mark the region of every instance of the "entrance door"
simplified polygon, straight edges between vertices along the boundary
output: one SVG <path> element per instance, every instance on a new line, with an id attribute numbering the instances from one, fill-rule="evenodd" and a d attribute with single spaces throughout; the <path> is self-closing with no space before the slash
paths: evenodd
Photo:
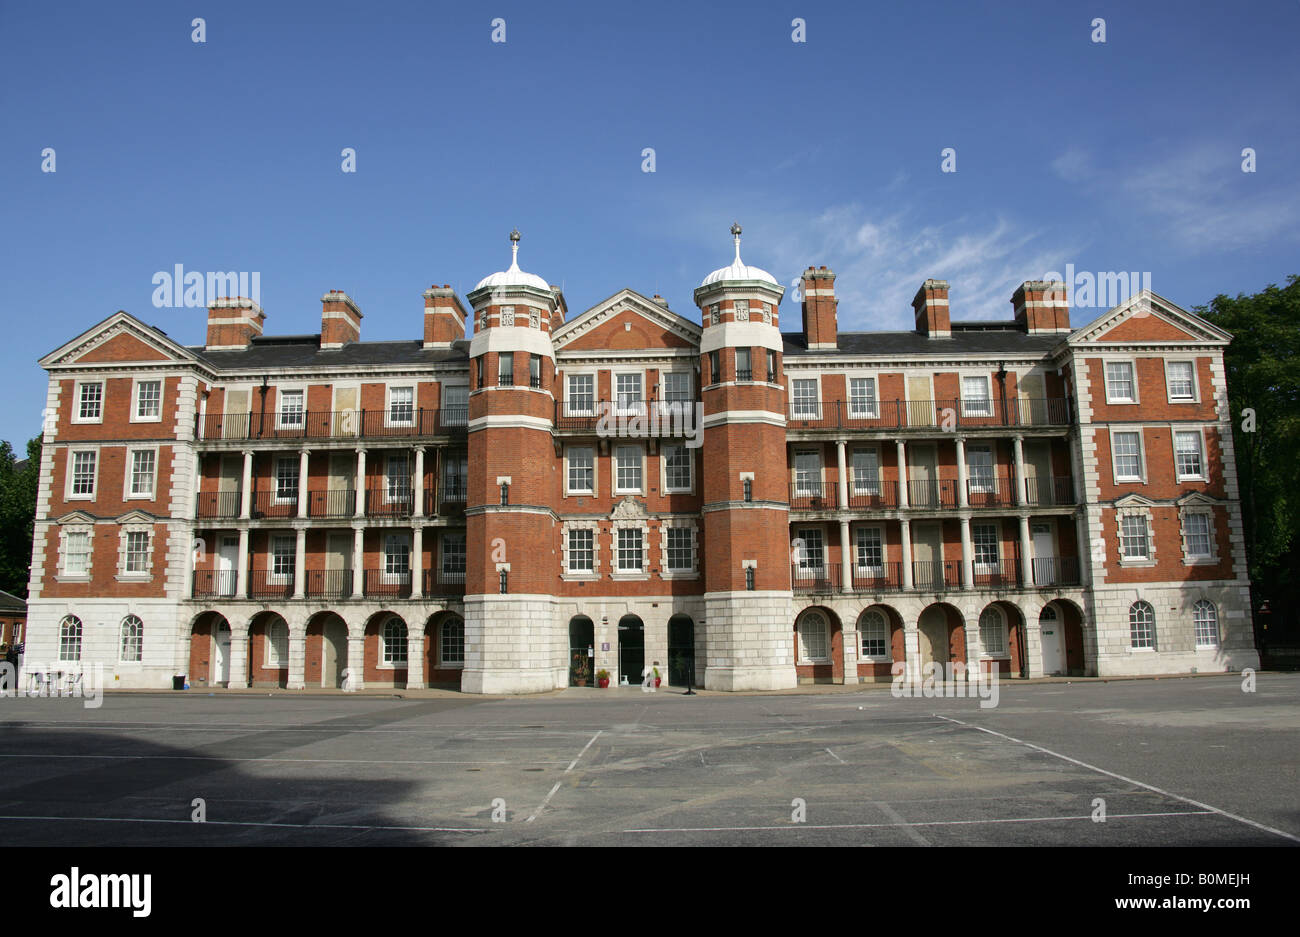
<path id="1" fill-rule="evenodd" d="M 346 625 L 337 618 L 331 618 L 322 628 L 322 665 L 321 670 L 322 688 L 341 688 L 343 680 L 343 672 L 347 665 L 348 645 Z"/>
<path id="2" fill-rule="evenodd" d="M 1031 524 L 1033 547 L 1033 570 L 1035 585 L 1051 585 L 1057 581 L 1055 549 L 1051 524 Z"/>
<path id="3" fill-rule="evenodd" d="M 1042 667 L 1044 676 L 1065 675 L 1067 667 L 1065 653 L 1065 644 L 1063 632 L 1063 623 L 1055 607 L 1049 604 L 1041 611 L 1039 621 Z"/>
<path id="4" fill-rule="evenodd" d="M 224 620 L 218 623 L 214 636 L 215 654 L 214 658 L 216 665 L 210 679 L 213 685 L 228 686 L 230 679 L 232 634 L 229 624 Z"/>
<path id="5" fill-rule="evenodd" d="M 934 425 L 936 421 L 936 406 L 931 390 L 931 379 L 927 376 L 909 377 L 907 383 L 907 426 L 921 426 Z"/>
<path id="6" fill-rule="evenodd" d="M 346 452 L 334 452 L 330 456 L 325 509 L 327 517 L 344 517 L 352 515 L 355 510 L 355 495 L 353 491 L 353 476 L 355 472 L 356 462 L 355 458 Z"/>
<path id="7" fill-rule="evenodd" d="M 940 523 L 914 523 L 912 537 L 913 561 L 913 578 L 915 588 L 925 590 L 938 590 L 943 584 L 942 541 Z"/>
<path id="8" fill-rule="evenodd" d="M 569 641 L 570 653 L 569 686 L 583 686 L 592 685 L 594 678 L 593 668 L 594 662 L 594 625 L 591 619 L 585 616 L 576 616 L 569 622 Z"/>
<path id="9" fill-rule="evenodd" d="M 671 618 L 668 623 L 668 683 L 672 686 L 690 686 L 694 671 L 694 621 L 688 616 L 680 615 Z"/>
<path id="10" fill-rule="evenodd" d="M 222 419 L 222 438 L 229 439 L 247 438 L 250 433 L 250 391 L 246 390 L 227 390 L 225 397 Z"/>
<path id="11" fill-rule="evenodd" d="M 1030 505 L 1051 505 L 1055 503 L 1049 445 L 1045 440 L 1027 440 L 1023 445 L 1025 470 L 1025 494 Z"/>
<path id="12" fill-rule="evenodd" d="M 909 504 L 914 507 L 938 507 L 937 476 L 937 454 L 935 445 L 913 445 L 908 446 L 907 456 L 911 481 L 909 488 Z"/>
<path id="13" fill-rule="evenodd" d="M 327 544 L 325 580 L 324 587 L 326 596 L 349 597 L 352 592 L 352 558 L 353 536 L 346 534 L 331 533 L 328 537 Z"/>
<path id="14" fill-rule="evenodd" d="M 918 621 L 921 665 L 932 662 L 944 664 L 949 661 L 949 641 L 947 617 L 942 608 L 930 607 L 923 612 Z"/>
<path id="15" fill-rule="evenodd" d="M 644 628 L 641 619 L 634 615 L 625 615 L 618 623 L 619 649 L 619 667 L 620 679 L 625 676 L 629 684 L 640 684 L 643 678 L 642 673 L 645 665 L 644 648 Z"/>
<path id="16" fill-rule="evenodd" d="M 237 537 L 222 537 L 217 557 L 217 574 L 216 593 L 221 596 L 230 597 L 235 595 L 237 583 L 237 572 L 239 548 L 239 542 Z"/>
<path id="17" fill-rule="evenodd" d="M 360 415 L 357 411 L 357 387 L 334 387 L 334 403 L 332 436 L 357 436 L 361 433 Z"/>

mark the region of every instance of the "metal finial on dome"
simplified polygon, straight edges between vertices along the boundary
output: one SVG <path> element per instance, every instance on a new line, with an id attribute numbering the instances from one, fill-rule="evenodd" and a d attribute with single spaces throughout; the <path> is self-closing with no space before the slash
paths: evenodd
<path id="1" fill-rule="evenodd" d="M 519 242 L 521 239 L 521 234 L 516 228 L 510 233 L 509 237 L 512 242 L 515 243 Z"/>
<path id="2" fill-rule="evenodd" d="M 520 232 L 515 227 L 509 236 L 512 243 L 512 259 L 511 270 L 518 270 L 517 259 L 517 255 L 521 238 Z"/>
<path id="3" fill-rule="evenodd" d="M 740 238 L 742 231 L 741 225 L 737 222 L 733 222 L 730 231 L 734 238 L 735 246 L 735 259 L 736 263 L 740 263 Z"/>

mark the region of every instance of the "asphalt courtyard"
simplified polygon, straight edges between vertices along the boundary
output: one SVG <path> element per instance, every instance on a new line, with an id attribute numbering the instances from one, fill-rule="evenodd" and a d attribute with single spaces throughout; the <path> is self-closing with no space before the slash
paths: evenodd
<path id="1" fill-rule="evenodd" d="M 413 844 L 696 845 L 1295 845 L 1300 842 L 1300 674 L 1258 674 L 1255 692 L 1243 692 L 1241 676 L 1001 685 L 998 707 L 981 709 L 978 699 L 893 698 L 888 687 L 765 695 L 682 694 L 681 690 L 575 689 L 524 699 L 283 694 L 109 693 L 97 709 L 74 699 L 0 698 L 0 833 L 6 845 L 358 845 Z"/>

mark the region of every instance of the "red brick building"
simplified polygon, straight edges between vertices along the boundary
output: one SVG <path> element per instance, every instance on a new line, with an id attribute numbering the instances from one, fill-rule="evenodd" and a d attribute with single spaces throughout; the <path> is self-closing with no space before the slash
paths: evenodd
<path id="1" fill-rule="evenodd" d="M 1256 667 L 1222 352 L 1231 336 L 1147 290 L 1074 331 L 1060 284 L 1028 281 L 1011 293 L 1012 317 L 995 323 L 953 320 L 947 282 L 927 279 L 914 298 L 915 329 L 903 332 L 840 332 L 833 271 L 808 267 L 795 310 L 772 275 L 741 262 L 737 227 L 734 262 L 703 279 L 689 317 L 628 289 L 570 317 L 561 290 L 512 264 L 461 298 L 447 286 L 425 290 L 422 339 L 362 342 L 360 308 L 341 290 L 324 294 L 320 334 L 268 337 L 259 305 L 236 297 L 213 304 L 205 345 L 188 347 L 121 311 L 42 359 L 50 379 L 29 605 L 27 661 L 104 664 L 120 686 L 168 686 L 176 673 L 198 686 L 457 686 L 468 692 L 535 692 L 593 680 L 598 668 L 637 682 L 655 660 L 667 682 L 736 690 L 887 679 L 895 663 L 955 662 L 1014 675 L 1168 673 Z"/>

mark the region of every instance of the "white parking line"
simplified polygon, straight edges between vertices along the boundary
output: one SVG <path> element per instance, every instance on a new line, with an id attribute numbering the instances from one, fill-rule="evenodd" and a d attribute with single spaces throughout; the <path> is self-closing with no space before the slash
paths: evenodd
<path id="1" fill-rule="evenodd" d="M 309 829 L 364 830 L 469 833 L 484 833 L 489 831 L 482 829 L 382 825 L 313 823 L 299 824 L 275 822 L 206 820 L 201 823 L 184 819 L 40 816 L 0 815 L 0 821 L 37 821 L 41 822 L 62 821 L 143 824 L 183 824 L 191 826 L 234 826 Z"/>
<path id="2" fill-rule="evenodd" d="M 1093 820 L 1090 814 L 1075 816 L 1034 817 L 936 821 L 911 821 L 869 824 L 832 824 L 820 825 L 793 823 L 777 826 L 749 826 L 727 827 L 626 829 L 622 833 L 724 832 L 794 830 L 880 829 L 897 828 L 1024 823 Z M 1212 815 L 1219 812 L 1212 810 L 1127 814 L 1108 814 L 1107 821 L 1119 819 L 1205 815 Z"/>
<path id="3" fill-rule="evenodd" d="M 549 803 L 551 799 L 561 786 L 561 782 L 557 781 L 541 803 L 524 822 L 533 822 Z M 563 773 L 568 774 L 604 730 L 598 730 L 587 743 L 579 753 L 569 764 Z"/>
<path id="4" fill-rule="evenodd" d="M 971 728 L 1035 750 L 1084 768 L 1154 792 L 1252 827 L 1300 843 L 1300 836 L 1295 835 L 1197 801 L 1124 776 L 996 731 L 940 715 L 933 714 L 938 718 L 967 728 Z"/>

